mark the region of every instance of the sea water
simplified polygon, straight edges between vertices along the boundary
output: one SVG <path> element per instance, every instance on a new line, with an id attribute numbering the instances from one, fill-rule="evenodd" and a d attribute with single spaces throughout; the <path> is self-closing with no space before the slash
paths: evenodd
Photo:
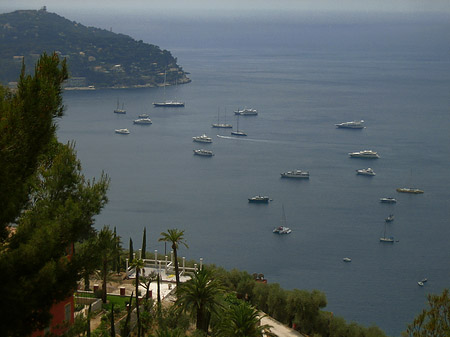
<path id="1" fill-rule="evenodd" d="M 266 22 L 239 20 L 228 22 L 150 19 L 137 15 L 114 21 L 114 30 L 170 50 L 193 81 L 189 84 L 170 87 L 165 90 L 166 98 L 184 101 L 187 105 L 181 109 L 154 108 L 151 103 L 165 98 L 161 88 L 65 92 L 66 115 L 59 122 L 58 136 L 61 141 L 74 140 L 86 177 L 98 176 L 104 170 L 111 179 L 108 204 L 96 220 L 96 228 L 115 225 L 126 249 L 130 236 L 135 246 L 140 248 L 143 228 L 147 229 L 147 250 L 165 252 L 164 244 L 158 241 L 161 232 L 174 228 L 184 230 L 189 249 L 181 246 L 179 255 L 253 273 L 263 273 L 270 283 L 276 282 L 286 289 L 319 289 L 327 295 L 328 304 L 325 310 L 367 326 L 375 324 L 391 335 L 398 336 L 426 304 L 427 293 L 440 293 L 449 283 L 450 136 L 450 86 L 449 25 L 445 20 L 392 18 L 366 23 L 303 23 L 299 20 Z M 238 139 L 231 137 L 230 131 L 210 128 L 218 120 L 236 125 L 234 110 L 245 107 L 258 109 L 258 116 L 240 118 L 239 127 L 249 135 Z M 280 179 L 280 173 L 292 169 L 309 170 L 310 180 Z M 380 160 L 349 159 L 348 153 L 365 149 L 378 151 Z M 291 235 L 281 236 L 273 234 L 272 229 L 280 224 L 283 205 Z M 337 129 L 334 124 L 359 119 L 366 121 L 364 130 Z M 380 243 L 386 217 L 393 212 L 395 220 L 387 225 L 387 234 L 395 237 L 395 244 Z M 99 16 L 87 24 L 80 18 L 68 17 L 85 24 L 108 27 L 113 25 L 108 18 Z M 248 204 L 248 197 L 266 195 L 273 199 L 268 205 Z M 148 126 L 134 125 L 133 121 L 141 113 L 148 113 L 154 124 Z M 426 192 L 420 195 L 397 194 L 397 187 L 418 187 Z M 194 157 L 193 149 L 211 149 L 216 155 L 211 158 Z M 194 143 L 191 138 L 205 133 L 214 139 L 212 144 Z M 358 176 L 354 170 L 372 167 L 376 173 L 375 177 Z M 112 113 L 118 99 L 125 104 L 126 115 Z M 399 201 L 395 204 L 381 204 L 379 198 L 393 196 Z M 117 128 L 129 128 L 130 135 L 114 134 Z M 420 288 L 416 282 L 426 277 L 429 281 Z M 351 257 L 352 263 L 344 263 L 342 257 Z"/>

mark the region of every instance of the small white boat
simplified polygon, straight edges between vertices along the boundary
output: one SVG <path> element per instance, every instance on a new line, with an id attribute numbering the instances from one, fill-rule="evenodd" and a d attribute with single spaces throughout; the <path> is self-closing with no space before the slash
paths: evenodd
<path id="1" fill-rule="evenodd" d="M 295 170 L 291 170 L 293 171 L 289 171 L 281 173 L 281 177 L 284 178 L 288 178 L 305 179 L 309 179 L 309 171 Z"/>
<path id="2" fill-rule="evenodd" d="M 361 129 L 365 128 L 363 124 L 364 122 L 364 120 L 359 120 L 361 121 L 342 122 L 344 123 L 335 124 L 337 128 L 341 128 L 356 129 Z"/>
<path id="3" fill-rule="evenodd" d="M 193 141 L 196 142 L 208 143 L 212 143 L 212 138 L 211 138 L 207 136 L 205 135 L 207 134 L 204 134 L 200 136 L 193 137 Z"/>
<path id="4" fill-rule="evenodd" d="M 420 281 L 423 283 L 424 283 L 428 281 L 427 278 L 425 278 Z"/>
<path id="5" fill-rule="evenodd" d="M 385 217 L 385 222 L 390 222 L 394 221 L 394 216 L 395 215 L 391 214 L 386 218 Z"/>
<path id="6" fill-rule="evenodd" d="M 140 118 L 133 121 L 134 124 L 147 125 L 152 124 L 152 122 L 150 118 Z"/>
<path id="7" fill-rule="evenodd" d="M 419 286 L 423 287 L 424 285 L 425 284 L 421 281 L 419 281 L 418 284 Z"/>
<path id="8" fill-rule="evenodd" d="M 280 234 L 290 234 L 292 232 L 290 228 L 282 226 L 278 226 L 280 227 L 276 227 L 273 231 L 273 233 Z"/>
<path id="9" fill-rule="evenodd" d="M 269 198 L 268 196 L 262 196 L 258 195 L 250 198 L 248 198 L 248 202 L 251 203 L 268 203 L 270 199 Z"/>
<path id="10" fill-rule="evenodd" d="M 351 158 L 362 158 L 371 159 L 375 159 L 379 158 L 379 154 L 378 156 L 377 152 L 370 150 L 363 150 L 361 151 L 348 153 Z"/>
<path id="11" fill-rule="evenodd" d="M 376 174 L 373 170 L 373 169 L 369 167 L 370 168 L 364 169 L 360 169 L 356 170 L 356 171 L 358 175 L 375 176 Z"/>
<path id="12" fill-rule="evenodd" d="M 344 257 L 343 260 L 345 262 L 351 262 L 352 261 L 351 258 L 347 257 Z"/>
<path id="13" fill-rule="evenodd" d="M 128 129 L 124 128 L 120 129 L 115 129 L 115 133 L 120 134 L 130 134 L 130 131 Z"/>
<path id="14" fill-rule="evenodd" d="M 256 109 L 245 108 L 241 110 L 239 110 L 239 109 L 233 112 L 237 115 L 250 116 L 254 116 L 258 114 L 258 113 Z"/>
<path id="15" fill-rule="evenodd" d="M 209 157 L 212 157 L 214 155 L 212 151 L 201 149 L 197 149 L 199 150 L 192 150 L 194 151 L 194 155 Z"/>
<path id="16" fill-rule="evenodd" d="M 383 197 L 385 198 L 380 198 L 380 202 L 383 203 L 395 203 L 398 201 L 395 198 L 391 197 Z"/>

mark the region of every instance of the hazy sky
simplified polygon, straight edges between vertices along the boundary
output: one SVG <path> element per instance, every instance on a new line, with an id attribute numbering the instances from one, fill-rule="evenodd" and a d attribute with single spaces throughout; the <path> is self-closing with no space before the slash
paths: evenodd
<path id="1" fill-rule="evenodd" d="M 9 8 L 14 9 L 37 9 L 45 5 L 51 11 L 57 12 L 62 9 L 73 8 L 77 10 L 86 9 L 101 9 L 107 12 L 114 10 L 151 10 L 172 12 L 178 15 L 198 15 L 198 16 L 215 14 L 234 15 L 240 16 L 244 14 L 248 15 L 254 12 L 287 12 L 292 13 L 311 12 L 391 12 L 395 13 L 440 12 L 450 13 L 450 0 L 128 0 L 10 0 L 0 0 L 0 8 L 4 11 Z"/>

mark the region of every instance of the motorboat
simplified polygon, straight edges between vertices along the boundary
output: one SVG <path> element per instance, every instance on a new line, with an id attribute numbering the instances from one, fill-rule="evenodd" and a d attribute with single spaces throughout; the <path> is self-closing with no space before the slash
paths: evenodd
<path id="1" fill-rule="evenodd" d="M 200 136 L 193 137 L 193 141 L 195 142 L 208 143 L 212 143 L 212 138 L 211 138 L 207 136 L 205 135 L 207 134 L 204 134 Z"/>
<path id="2" fill-rule="evenodd" d="M 384 198 L 380 198 L 380 202 L 383 203 L 395 203 L 398 201 L 395 198 L 391 197 L 382 197 Z"/>
<path id="3" fill-rule="evenodd" d="M 373 169 L 369 167 L 370 168 L 364 169 L 360 169 L 356 170 L 356 171 L 358 175 L 375 176 L 376 174 L 373 170 Z"/>
<path id="4" fill-rule="evenodd" d="M 352 261 L 351 258 L 347 257 L 344 257 L 343 260 L 345 262 L 351 262 Z"/>
<path id="5" fill-rule="evenodd" d="M 282 226 L 278 226 L 280 227 L 276 227 L 273 231 L 273 233 L 280 234 L 289 234 L 293 231 L 290 228 Z"/>
<path id="6" fill-rule="evenodd" d="M 254 116 L 258 114 L 258 113 L 256 109 L 245 108 L 241 110 L 239 110 L 239 109 L 233 112 L 237 115 L 250 116 Z"/>
<path id="7" fill-rule="evenodd" d="M 251 203 L 268 203 L 269 201 L 270 200 L 268 196 L 262 196 L 256 195 L 258 196 L 253 196 L 255 197 L 248 198 L 248 202 Z"/>
<path id="8" fill-rule="evenodd" d="M 140 118 L 133 121 L 134 124 L 147 125 L 152 124 L 152 122 L 150 118 Z"/>
<path id="9" fill-rule="evenodd" d="M 115 129 L 115 133 L 120 134 L 130 134 L 130 131 L 128 129 L 124 128 L 120 129 Z"/>
<path id="10" fill-rule="evenodd" d="M 397 188 L 396 191 L 400 193 L 405 193 L 416 194 L 420 194 L 424 193 L 424 191 L 416 188 Z"/>
<path id="11" fill-rule="evenodd" d="M 419 286 L 423 287 L 424 285 L 425 284 L 421 281 L 419 281 L 418 284 Z"/>
<path id="12" fill-rule="evenodd" d="M 288 178 L 305 179 L 309 179 L 309 171 L 295 170 L 291 170 L 293 171 L 289 171 L 282 173 L 281 172 L 281 177 L 284 178 Z"/>
<path id="13" fill-rule="evenodd" d="M 209 157 L 212 157 L 214 155 L 212 151 L 208 150 L 200 149 L 196 149 L 198 150 L 192 150 L 194 151 L 194 155 Z"/>
<path id="14" fill-rule="evenodd" d="M 149 115 L 144 113 L 137 116 L 140 118 L 149 118 Z"/>
<path id="15" fill-rule="evenodd" d="M 390 222 L 394 221 L 394 216 L 395 215 L 391 214 L 386 218 L 385 217 L 385 222 Z"/>
<path id="16" fill-rule="evenodd" d="M 337 128 L 341 128 L 356 129 L 361 129 L 365 128 L 363 124 L 364 122 L 364 120 L 357 121 L 355 120 L 356 121 L 345 122 L 337 124 L 335 124 Z"/>
<path id="17" fill-rule="evenodd" d="M 377 153 L 377 152 L 370 150 L 361 150 L 363 151 L 353 152 L 349 153 L 349 156 L 353 158 L 361 158 L 374 159 L 379 158 L 379 155 Z"/>

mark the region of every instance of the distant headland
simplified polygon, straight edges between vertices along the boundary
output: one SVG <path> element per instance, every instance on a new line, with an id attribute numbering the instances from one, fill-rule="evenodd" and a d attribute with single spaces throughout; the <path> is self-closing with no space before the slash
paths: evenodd
<path id="1" fill-rule="evenodd" d="M 4 85 L 14 85 L 24 61 L 28 72 L 33 71 L 35 62 L 43 52 L 50 54 L 55 52 L 67 60 L 70 78 L 65 85 L 67 89 L 85 88 L 89 89 L 111 88 L 153 87 L 163 85 L 166 78 L 166 85 L 182 84 L 191 82 L 183 68 L 177 64 L 177 60 L 170 52 L 154 45 L 135 40 L 129 36 L 122 34 L 117 34 L 107 30 L 86 26 L 53 13 L 48 12 L 45 7 L 39 10 L 20 10 L 9 13 L 0 14 L 0 44 L 9 48 L 0 48 L 0 82 Z"/>

